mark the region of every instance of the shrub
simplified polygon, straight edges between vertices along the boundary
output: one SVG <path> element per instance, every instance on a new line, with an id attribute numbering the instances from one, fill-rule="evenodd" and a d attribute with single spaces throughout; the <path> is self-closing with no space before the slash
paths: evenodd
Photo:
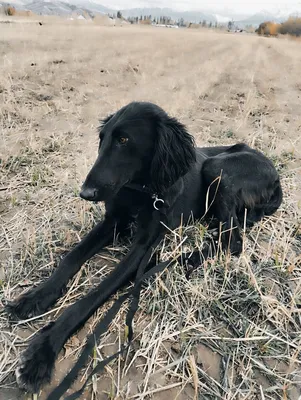
<path id="1" fill-rule="evenodd" d="M 286 34 L 297 37 L 301 36 L 301 18 L 294 17 L 290 17 L 288 20 L 280 24 L 268 21 L 261 23 L 256 31 L 257 35 L 272 36 L 276 36 L 279 34 L 285 35 Z"/>
<path id="2" fill-rule="evenodd" d="M 301 36 L 301 18 L 289 18 L 287 21 L 281 24 L 280 23 L 279 32 L 281 34 L 287 34 L 298 37 Z"/>
<path id="3" fill-rule="evenodd" d="M 10 6 L 6 6 L 4 9 L 4 11 L 5 15 L 12 16 L 16 14 L 16 11 L 14 7 Z"/>
<path id="4" fill-rule="evenodd" d="M 151 20 L 150 19 L 144 19 L 146 20 L 141 20 L 140 19 L 139 24 L 147 25 L 151 25 Z"/>
<path id="5" fill-rule="evenodd" d="M 277 36 L 279 32 L 279 24 L 274 23 L 274 22 L 267 21 L 262 23 L 261 23 L 256 31 L 259 35 L 270 36 Z"/>

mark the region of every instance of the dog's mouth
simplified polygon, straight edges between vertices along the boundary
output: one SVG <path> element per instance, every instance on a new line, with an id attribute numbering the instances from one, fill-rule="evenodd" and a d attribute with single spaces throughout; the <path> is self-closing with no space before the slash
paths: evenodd
<path id="1" fill-rule="evenodd" d="M 80 197 L 86 201 L 90 201 L 96 204 L 103 201 L 107 201 L 114 197 L 118 192 L 130 182 L 128 178 L 124 183 L 111 185 L 104 185 L 103 187 L 99 188 L 90 188 L 85 186 L 85 183 L 83 186 L 80 193 Z"/>

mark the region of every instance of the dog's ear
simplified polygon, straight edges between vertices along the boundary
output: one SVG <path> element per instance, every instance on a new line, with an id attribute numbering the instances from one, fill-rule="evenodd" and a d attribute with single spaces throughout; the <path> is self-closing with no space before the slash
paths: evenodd
<path id="1" fill-rule="evenodd" d="M 109 115 L 108 116 L 101 120 L 100 121 L 99 125 L 97 129 L 97 132 L 100 133 L 100 132 L 105 125 L 112 119 L 115 114 L 116 113 L 113 113 Z"/>
<path id="2" fill-rule="evenodd" d="M 184 125 L 179 122 L 174 118 L 167 117 L 167 119 L 161 122 L 158 127 L 158 133 L 155 151 L 151 166 L 151 185 L 155 192 L 160 193 L 164 192 L 169 187 L 173 185 L 179 178 L 187 173 L 196 159 L 194 138 L 187 131 Z"/>

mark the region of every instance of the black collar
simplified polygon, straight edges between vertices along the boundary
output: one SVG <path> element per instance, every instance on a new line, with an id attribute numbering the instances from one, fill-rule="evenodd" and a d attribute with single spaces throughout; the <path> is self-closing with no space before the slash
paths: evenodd
<path id="1" fill-rule="evenodd" d="M 144 193 L 152 195 L 150 196 L 154 195 L 154 192 L 149 188 L 145 185 L 138 184 L 132 183 L 127 183 L 125 187 L 130 189 L 138 191 Z"/>
<path id="2" fill-rule="evenodd" d="M 153 200 L 153 205 L 154 209 L 159 211 L 160 210 L 164 208 L 168 208 L 168 203 L 160 196 L 152 190 L 145 185 L 138 184 L 132 183 L 128 183 L 125 187 L 129 189 L 135 190 L 140 192 L 142 193 L 149 194 Z"/>

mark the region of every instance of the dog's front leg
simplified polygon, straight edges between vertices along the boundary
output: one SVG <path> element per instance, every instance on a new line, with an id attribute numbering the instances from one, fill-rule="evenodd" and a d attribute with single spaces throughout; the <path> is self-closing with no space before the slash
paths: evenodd
<path id="1" fill-rule="evenodd" d="M 7 303 L 6 308 L 9 313 L 20 319 L 25 319 L 33 316 L 42 314 L 50 308 L 63 293 L 69 280 L 76 274 L 84 263 L 104 247 L 112 241 L 114 233 L 114 228 L 116 224 L 116 220 L 110 216 L 105 218 L 102 222 L 98 223 L 75 247 L 63 258 L 54 272 L 47 280 L 38 286 L 30 290 L 15 300 Z"/>
<path id="2" fill-rule="evenodd" d="M 58 319 L 39 333 L 35 337 L 21 358 L 21 364 L 18 370 L 17 376 L 19 385 L 31 392 L 37 392 L 43 384 L 50 381 L 55 361 L 55 360 L 65 343 L 77 330 L 81 328 L 97 309 L 102 305 L 119 289 L 128 283 L 131 277 L 135 275 L 142 261 L 146 264 L 151 257 L 153 250 L 159 243 L 164 234 L 162 225 L 157 221 L 152 221 L 144 228 L 138 229 L 134 243 L 130 251 L 127 255 L 108 276 L 94 289 L 87 295 L 65 310 Z"/>

